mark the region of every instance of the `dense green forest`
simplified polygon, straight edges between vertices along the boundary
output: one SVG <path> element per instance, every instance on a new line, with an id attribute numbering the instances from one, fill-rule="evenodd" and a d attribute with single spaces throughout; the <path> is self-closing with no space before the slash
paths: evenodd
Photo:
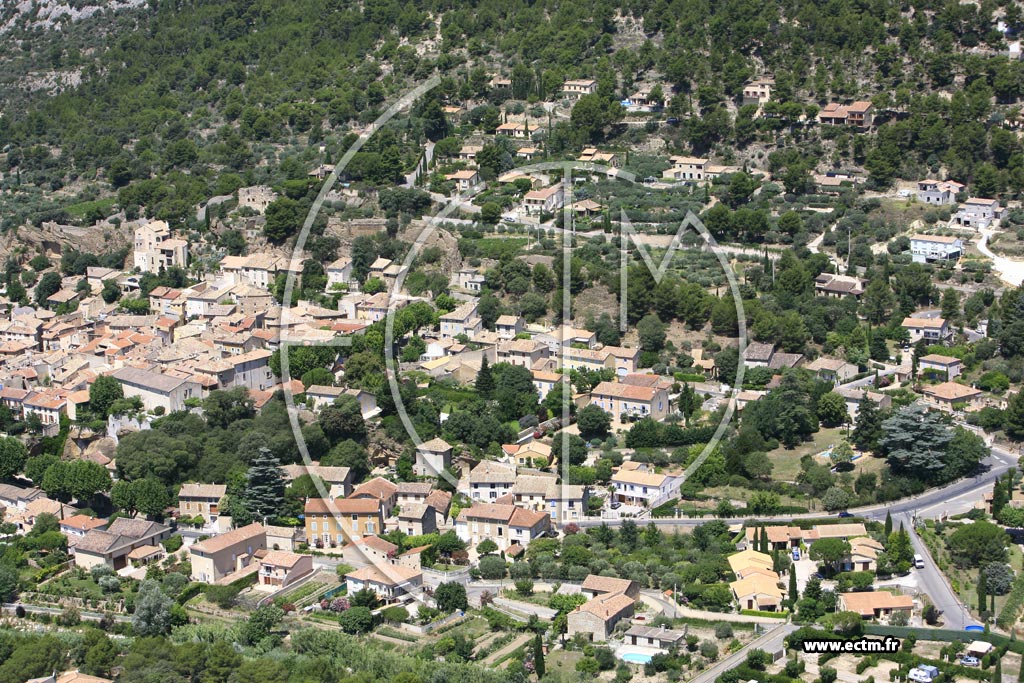
<path id="1" fill-rule="evenodd" d="M 148 213 L 182 224 L 196 203 L 253 181 L 297 179 L 315 162 L 334 157 L 352 141 L 351 132 L 371 120 L 404 89 L 437 73 L 443 79 L 439 94 L 446 101 L 500 104 L 510 97 L 533 102 L 556 95 L 564 78 L 593 77 L 599 81 L 598 96 L 609 102 L 632 93 L 638 81 L 654 81 L 669 87 L 668 115 L 680 117 L 680 126 L 661 131 L 671 150 L 734 153 L 759 142 L 788 149 L 771 159 L 772 172 L 805 171 L 831 153 L 833 163 L 864 164 L 878 186 L 946 165 L 951 176 L 981 180 L 992 191 L 1014 190 L 1022 186 L 1020 143 L 1002 124 L 1017 115 L 1004 107 L 1017 101 L 1024 87 L 1021 64 L 1001 56 L 1007 40 L 995 27 L 995 16 L 1016 27 L 1021 10 L 1013 3 L 855 1 L 758 3 L 742 0 L 708 3 L 693 0 L 604 2 L 367 2 L 360 5 L 321 0 L 287 2 L 154 2 L 145 8 L 111 13 L 69 24 L 64 32 L 14 30 L 0 51 L 7 73 L 0 85 L 9 104 L 0 120 L 5 226 L 63 217 L 60 205 L 45 195 L 77 182 L 99 181 L 95 189 L 122 188 L 121 205 L 144 205 Z M 880 115 L 877 139 L 829 127 L 807 128 L 799 119 L 829 100 L 874 99 Z M 422 109 L 364 150 L 400 167 L 413 160 L 430 125 Z M 777 79 L 771 116 L 755 120 L 749 107 L 735 107 L 745 81 L 765 71 Z M 81 72 L 82 84 L 50 98 L 45 91 L 27 95 L 19 75 L 48 71 Z M 588 141 L 553 129 L 549 134 L 554 148 Z M 488 83 L 495 72 L 511 76 L 511 91 L 493 92 Z M 395 177 L 392 171 L 367 175 L 383 185 Z"/>

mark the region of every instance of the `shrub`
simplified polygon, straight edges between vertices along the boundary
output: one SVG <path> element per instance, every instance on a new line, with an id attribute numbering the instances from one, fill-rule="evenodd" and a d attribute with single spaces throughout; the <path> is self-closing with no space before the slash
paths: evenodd
<path id="1" fill-rule="evenodd" d="M 734 634 L 733 627 L 728 623 L 722 622 L 715 625 L 715 637 L 721 640 L 732 638 Z"/>
<path id="2" fill-rule="evenodd" d="M 97 583 L 103 591 L 105 593 L 112 593 L 120 590 L 120 579 L 116 576 L 111 576 L 107 575 L 100 578 Z"/>
<path id="3" fill-rule="evenodd" d="M 710 661 L 714 661 L 717 659 L 719 651 L 717 645 L 710 641 L 703 641 L 700 645 L 700 653 L 702 656 Z"/>
<path id="4" fill-rule="evenodd" d="M 206 599 L 223 609 L 228 609 L 233 606 L 240 591 L 238 587 L 227 585 L 211 585 L 206 588 L 205 593 Z"/>
<path id="5" fill-rule="evenodd" d="M 81 618 L 79 610 L 74 607 L 69 607 L 56 617 L 56 623 L 61 626 L 66 627 L 71 627 L 79 625 L 81 622 Z"/>
<path id="6" fill-rule="evenodd" d="M 381 616 L 385 622 L 394 623 L 405 623 L 409 618 L 409 614 L 406 608 L 398 605 L 386 608 L 381 612 Z"/>
<path id="7" fill-rule="evenodd" d="M 181 549 L 183 542 L 183 537 L 179 535 L 174 535 L 161 542 L 167 553 L 171 554 Z"/>
<path id="8" fill-rule="evenodd" d="M 99 582 L 100 579 L 105 576 L 110 576 L 114 574 L 114 570 L 110 567 L 104 564 L 105 565 L 96 565 L 90 568 L 89 572 L 93 580 Z"/>

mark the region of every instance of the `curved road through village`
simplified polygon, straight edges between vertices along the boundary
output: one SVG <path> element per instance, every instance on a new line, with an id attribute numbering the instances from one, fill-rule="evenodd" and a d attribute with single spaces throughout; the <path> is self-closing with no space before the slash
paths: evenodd
<path id="1" fill-rule="evenodd" d="M 1017 465 L 1017 456 L 1004 448 L 993 446 L 989 457 L 982 461 L 982 468 L 978 475 L 960 480 L 946 486 L 929 490 L 919 495 L 885 504 L 850 509 L 859 518 L 882 521 L 891 512 L 895 526 L 902 524 L 910 533 L 912 544 L 915 552 L 928 559 L 923 568 L 916 570 L 920 590 L 928 595 L 943 616 L 944 627 L 958 629 L 978 624 L 958 598 L 945 577 L 936 566 L 923 542 L 914 531 L 913 518 L 936 518 L 968 509 L 995 480 Z M 660 527 L 691 527 L 703 524 L 716 518 L 659 518 L 633 521 L 651 522 Z M 759 523 L 784 523 L 803 518 L 821 518 L 822 513 L 758 518 Z M 580 521 L 580 527 L 598 526 L 603 523 L 613 527 L 622 525 L 625 519 Z"/>

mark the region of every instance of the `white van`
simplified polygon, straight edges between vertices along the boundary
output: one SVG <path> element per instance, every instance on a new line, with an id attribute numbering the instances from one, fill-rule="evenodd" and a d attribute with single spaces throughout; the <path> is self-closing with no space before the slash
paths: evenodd
<path id="1" fill-rule="evenodd" d="M 938 677 L 939 671 L 936 667 L 928 665 L 922 665 L 909 670 L 908 679 L 917 683 L 932 683 L 933 680 Z"/>
<path id="2" fill-rule="evenodd" d="M 914 554 L 914 568 L 924 568 L 925 565 L 923 557 L 919 554 Z"/>

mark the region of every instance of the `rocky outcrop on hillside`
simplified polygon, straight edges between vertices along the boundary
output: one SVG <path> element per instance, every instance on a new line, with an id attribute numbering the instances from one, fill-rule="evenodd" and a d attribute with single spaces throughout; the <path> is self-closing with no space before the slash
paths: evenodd
<path id="1" fill-rule="evenodd" d="M 21 226 L 0 236 L 0 257 L 5 259 L 16 250 L 31 254 L 43 252 L 58 257 L 68 245 L 79 251 L 97 254 L 107 253 L 132 244 L 133 236 L 131 229 L 125 225 L 116 225 L 106 222 L 87 227 L 65 225 L 49 222 L 38 228 L 30 225 Z"/>
<path id="2" fill-rule="evenodd" d="M 86 0 L 82 2 L 69 2 L 57 0 L 23 0 L 19 2 L 4 2 L 0 8 L 0 34 L 5 34 L 19 28 L 28 29 L 61 30 L 63 23 L 79 21 L 90 18 L 103 11 L 116 11 L 146 6 L 146 0 Z"/>

